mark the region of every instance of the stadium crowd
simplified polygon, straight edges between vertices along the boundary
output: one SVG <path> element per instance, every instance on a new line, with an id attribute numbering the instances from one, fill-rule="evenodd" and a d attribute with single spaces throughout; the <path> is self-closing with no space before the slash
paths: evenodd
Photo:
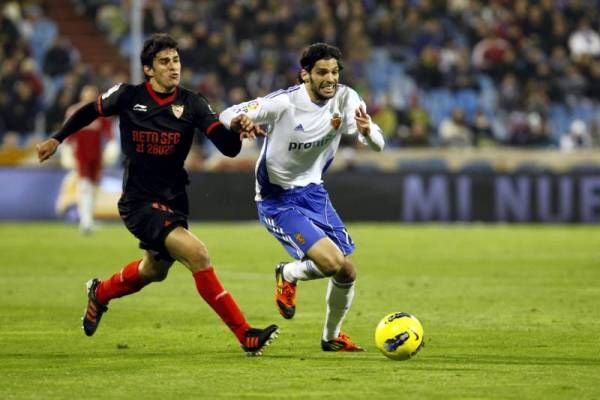
<path id="1" fill-rule="evenodd" d="M 322 41 L 338 45 L 344 54 L 345 66 L 342 81 L 358 89 L 369 105 L 370 113 L 385 132 L 389 148 L 411 146 L 437 146 L 462 147 L 507 145 L 534 148 L 560 147 L 566 150 L 600 145 L 600 8 L 597 0 L 491 0 L 321 0 L 308 3 L 297 0 L 194 1 L 188 0 L 147 0 L 143 2 L 143 32 L 167 32 L 178 39 L 185 68 L 182 73 L 184 86 L 201 91 L 219 111 L 242 100 L 268 94 L 274 89 L 294 84 L 298 71 L 298 55 L 307 44 Z M 35 133 L 51 132 L 63 121 L 65 108 L 74 102 L 81 86 L 92 81 L 102 89 L 119 79 L 108 71 L 78 63 L 78 53 L 45 16 L 41 0 L 24 0 L 4 3 L 0 21 L 0 131 L 4 145 L 25 145 Z M 131 52 L 128 21 L 128 3 L 117 0 L 71 0 L 80 13 L 92 19 L 126 58 Z"/>

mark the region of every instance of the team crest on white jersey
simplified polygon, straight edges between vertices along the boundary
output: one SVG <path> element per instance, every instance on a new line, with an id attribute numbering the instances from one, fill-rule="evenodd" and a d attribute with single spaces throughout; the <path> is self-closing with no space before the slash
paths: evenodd
<path id="1" fill-rule="evenodd" d="M 336 131 L 340 126 L 342 121 L 341 117 L 338 113 L 334 113 L 331 119 L 331 125 Z"/>
<path id="2" fill-rule="evenodd" d="M 182 105 L 174 105 L 174 103 L 171 107 L 173 113 L 176 118 L 180 118 L 183 113 L 184 109 L 184 106 Z"/>

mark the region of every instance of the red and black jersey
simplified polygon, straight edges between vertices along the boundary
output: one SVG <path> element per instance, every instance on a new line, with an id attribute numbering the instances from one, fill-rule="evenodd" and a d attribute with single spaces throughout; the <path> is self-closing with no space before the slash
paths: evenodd
<path id="1" fill-rule="evenodd" d="M 169 200 L 184 192 L 188 178 L 183 166 L 191 146 L 196 128 L 209 136 L 213 133 L 227 142 L 227 146 L 218 146 L 223 153 L 230 156 L 236 155 L 241 145 L 238 137 L 223 127 L 205 98 L 184 88 L 178 86 L 172 94 L 159 94 L 154 92 L 150 84 L 147 82 L 139 85 L 121 84 L 116 85 L 98 97 L 95 106 L 97 113 L 103 116 L 119 115 L 120 119 L 120 129 L 121 145 L 125 160 L 125 172 L 123 184 L 123 192 L 130 198 L 158 198 Z"/>

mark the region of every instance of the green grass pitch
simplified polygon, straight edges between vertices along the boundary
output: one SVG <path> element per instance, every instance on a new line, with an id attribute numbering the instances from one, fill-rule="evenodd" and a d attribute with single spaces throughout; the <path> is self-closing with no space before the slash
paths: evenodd
<path id="1" fill-rule="evenodd" d="M 278 398 L 322 399 L 600 399 L 600 234 L 598 226 L 415 225 L 352 224 L 348 227 L 358 247 L 353 257 L 359 271 L 354 305 L 344 329 L 368 351 L 354 354 L 324 353 L 319 349 L 324 307 L 325 280 L 299 283 L 297 316 L 292 321 L 283 320 L 275 310 L 273 268 L 277 262 L 287 258 L 282 247 L 257 223 L 194 224 L 191 229 L 208 245 L 214 265 L 225 287 L 232 293 L 253 325 L 280 324 L 281 336 L 258 358 L 246 358 L 231 334 L 197 294 L 189 271 L 176 263 L 166 281 L 148 286 L 141 293 L 113 301 L 94 338 L 85 337 L 79 323 L 86 300 L 84 282 L 94 276 L 105 278 L 141 254 L 133 237 L 119 224 L 106 224 L 91 238 L 80 237 L 75 226 L 56 224 L 0 224 L 0 399 L 240 399 Z M 426 346 L 413 360 L 399 362 L 388 360 L 379 353 L 373 342 L 374 329 L 381 317 L 400 310 L 414 313 L 424 325 Z"/>

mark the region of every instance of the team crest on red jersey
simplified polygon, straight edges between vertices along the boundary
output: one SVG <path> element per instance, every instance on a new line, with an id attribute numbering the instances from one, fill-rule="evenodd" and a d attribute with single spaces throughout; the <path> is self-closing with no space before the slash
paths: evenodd
<path id="1" fill-rule="evenodd" d="M 173 113 L 176 118 L 180 118 L 183 113 L 184 109 L 184 106 L 182 105 L 174 105 L 174 103 L 171 107 Z"/>
<path id="2" fill-rule="evenodd" d="M 340 126 L 342 121 L 341 117 L 338 113 L 334 113 L 331 119 L 331 125 L 336 131 Z"/>

